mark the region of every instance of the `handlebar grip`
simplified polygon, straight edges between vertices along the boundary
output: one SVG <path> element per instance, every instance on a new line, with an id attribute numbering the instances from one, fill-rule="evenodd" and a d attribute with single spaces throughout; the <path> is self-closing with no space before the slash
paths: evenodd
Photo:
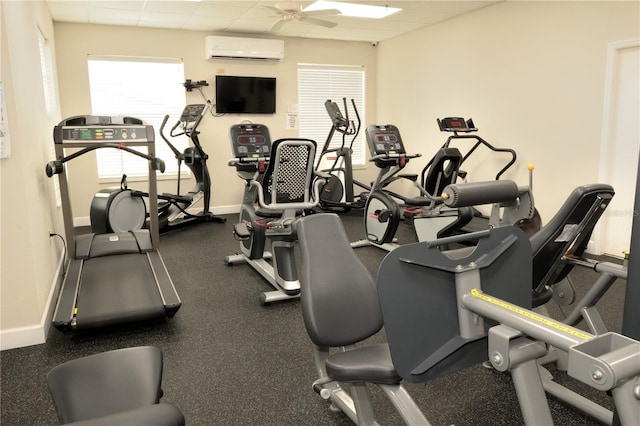
<path id="1" fill-rule="evenodd" d="M 166 167 L 165 162 L 161 159 L 156 157 L 151 160 L 152 168 L 154 170 L 158 170 L 162 173 L 164 173 Z"/>
<path id="2" fill-rule="evenodd" d="M 160 129 L 162 131 L 167 122 L 169 118 L 169 114 L 165 115 L 161 124 Z"/>
<path id="3" fill-rule="evenodd" d="M 64 167 L 62 162 L 58 160 L 57 160 L 47 163 L 45 168 L 46 174 L 50 179 L 53 175 L 62 173 L 64 171 Z"/>

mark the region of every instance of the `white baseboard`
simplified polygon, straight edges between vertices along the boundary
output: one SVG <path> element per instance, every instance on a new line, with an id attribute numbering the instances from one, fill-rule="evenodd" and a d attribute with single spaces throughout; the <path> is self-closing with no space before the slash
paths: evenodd
<path id="1" fill-rule="evenodd" d="M 61 255 L 53 280 L 46 305 L 39 324 L 3 330 L 0 330 L 0 351 L 17 348 L 41 344 L 45 343 L 47 338 L 57 299 L 58 291 L 62 281 L 62 272 L 64 265 L 64 258 L 65 254 L 64 251 Z"/>

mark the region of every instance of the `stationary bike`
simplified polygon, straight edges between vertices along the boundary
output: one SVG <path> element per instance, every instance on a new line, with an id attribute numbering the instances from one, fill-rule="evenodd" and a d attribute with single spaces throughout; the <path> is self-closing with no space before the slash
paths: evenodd
<path id="1" fill-rule="evenodd" d="M 403 215 L 400 203 L 407 209 L 421 212 L 413 215 L 413 226 L 419 240 L 432 240 L 461 227 L 471 219 L 471 210 L 445 207 L 437 195 L 446 185 L 455 181 L 461 157 L 457 149 L 440 150 L 433 161 L 432 171 L 427 182 L 427 189 L 418 183 L 418 176 L 414 174 L 399 174 L 412 158 L 419 158 L 422 154 L 410 154 L 406 152 L 398 127 L 392 125 L 371 125 L 366 130 L 367 142 L 372 156 L 371 159 L 380 170 L 378 175 L 372 186 L 365 210 L 364 224 L 367 240 L 351 244 L 355 247 L 371 244 L 390 251 L 398 246 L 394 243 L 394 237 Z M 417 190 L 419 195 L 413 198 L 403 197 L 386 189 L 388 185 L 399 179 L 409 179 Z"/>
<path id="2" fill-rule="evenodd" d="M 173 152 L 178 162 L 177 181 L 177 194 L 164 193 L 158 195 L 158 199 L 163 201 L 157 207 L 160 233 L 191 223 L 212 222 L 224 223 L 226 218 L 214 215 L 210 210 L 211 190 L 210 174 L 206 163 L 208 158 L 199 141 L 197 128 L 208 108 L 206 104 L 192 104 L 185 107 L 178 122 L 170 130 L 170 137 L 187 136 L 193 144 L 181 152 L 172 144 L 164 134 L 164 129 L 170 115 L 165 115 L 160 128 L 160 135 Z M 91 227 L 93 233 L 126 232 L 146 227 L 146 208 L 142 197 L 149 197 L 147 192 L 127 189 L 126 175 L 123 175 L 120 187 L 103 189 L 94 195 L 90 210 Z M 189 167 L 196 181 L 194 187 L 185 194 L 181 194 L 180 187 L 181 166 L 183 162 Z M 187 210 L 193 206 L 203 199 L 203 210 L 195 215 Z"/>
<path id="3" fill-rule="evenodd" d="M 361 121 L 354 99 L 351 100 L 352 108 L 356 117 L 356 121 L 350 120 L 346 97 L 343 98 L 344 110 L 344 116 L 337 103 L 330 100 L 325 101 L 325 107 L 332 122 L 332 126 L 319 156 L 317 169 L 330 175 L 321 190 L 319 206 L 322 210 L 347 212 L 353 208 L 358 209 L 364 208 L 370 187 L 358 181 L 353 179 L 352 150 L 353 144 L 358 136 L 361 128 Z M 339 148 L 330 149 L 330 144 L 336 132 L 342 134 L 342 142 Z M 367 191 L 355 196 L 354 191 L 354 185 Z M 351 138 L 347 147 L 347 137 Z"/>
<path id="4" fill-rule="evenodd" d="M 516 225 L 523 229 L 530 236 L 541 228 L 542 224 L 540 216 L 535 206 L 532 191 L 533 184 L 532 179 L 533 166 L 529 165 L 529 186 L 519 186 L 518 195 L 514 198 L 505 197 L 494 204 L 489 215 L 484 214 L 476 208 L 472 207 L 473 214 L 471 220 L 458 231 L 464 233 L 482 230 L 507 224 Z M 491 185 L 483 184 L 476 185 L 473 189 L 478 199 L 476 206 L 483 204 L 482 200 L 487 194 L 487 190 L 494 193 L 493 188 L 502 185 L 504 190 L 502 194 L 512 193 L 513 188 L 509 188 L 507 183 L 500 184 L 502 175 L 516 162 L 517 156 L 513 149 L 496 147 L 475 133 L 478 129 L 471 118 L 466 120 L 460 117 L 448 117 L 437 120 L 438 127 L 443 132 L 451 133 L 440 149 L 458 149 L 453 147 L 451 143 L 471 141 L 472 145 L 461 158 L 458 167 L 462 167 L 463 165 L 477 149 L 482 147 L 492 152 L 501 154 L 508 160 L 495 176 L 495 184 Z M 421 184 L 426 187 L 432 165 L 433 160 L 423 168 L 421 175 Z M 458 178 L 466 177 L 466 172 L 459 171 Z M 466 205 L 473 206 L 473 200 L 467 199 Z M 453 201 L 445 201 L 446 205 Z M 468 189 L 464 194 L 469 194 Z"/>
<path id="5" fill-rule="evenodd" d="M 528 187 L 518 187 L 513 181 L 495 181 L 475 183 L 473 187 L 462 187 L 454 186 L 464 158 L 457 148 L 445 146 L 438 151 L 423 172 L 423 179 L 419 183 L 417 175 L 399 174 L 411 158 L 419 157 L 419 154 L 407 154 L 398 129 L 394 125 L 368 126 L 367 131 L 367 140 L 372 156 L 371 160 L 381 169 L 373 185 L 366 208 L 364 222 L 367 242 L 357 242 L 352 245 L 356 247 L 369 243 L 390 251 L 398 246 L 392 242 L 403 214 L 395 196 L 384 188 L 396 179 L 409 179 L 421 195 L 413 198 L 403 198 L 405 213 L 408 212 L 418 241 L 430 241 L 459 233 L 474 217 L 474 205 L 493 204 L 491 220 L 485 221 L 485 228 L 514 224 L 524 219 L 530 219 L 534 212 L 532 196 Z M 446 200 L 442 195 L 451 187 Z"/>
<path id="6" fill-rule="evenodd" d="M 245 262 L 249 264 L 269 282 L 275 290 L 262 293 L 260 299 L 263 305 L 276 301 L 299 297 L 300 287 L 294 253 L 294 244 L 297 238 L 294 226 L 298 213 L 314 208 L 318 203 L 320 187 L 325 181 L 314 170 L 316 143 L 308 139 L 279 139 L 272 144 L 268 128 L 260 124 L 236 124 L 230 128 L 231 145 L 234 158 L 228 164 L 236 168 L 238 176 L 246 182 L 238 224 L 234 225 L 234 235 L 240 242 L 240 253 L 224 257 L 224 262 L 229 265 Z M 264 251 L 267 239 L 271 241 L 271 252 Z M 256 209 L 256 202 L 261 207 Z"/>

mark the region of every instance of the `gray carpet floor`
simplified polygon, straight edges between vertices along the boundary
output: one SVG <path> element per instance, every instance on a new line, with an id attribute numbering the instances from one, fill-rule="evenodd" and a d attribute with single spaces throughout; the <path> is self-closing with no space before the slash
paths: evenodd
<path id="1" fill-rule="evenodd" d="M 238 242 L 233 239 L 232 227 L 238 215 L 229 215 L 226 224 L 208 223 L 176 230 L 161 236 L 161 252 L 183 303 L 175 318 L 100 331 L 68 335 L 51 328 L 46 344 L 4 351 L 0 355 L 1 414 L 0 423 L 4 426 L 57 424 L 57 418 L 46 385 L 46 374 L 55 365 L 79 357 L 112 349 L 142 345 L 156 345 L 164 352 L 163 401 L 180 407 L 190 425 L 346 425 L 352 423 L 342 413 L 330 411 L 328 403 L 311 389 L 311 383 L 317 378 L 313 364 L 312 345 L 306 333 L 297 299 L 263 306 L 259 302 L 259 294 L 270 289 L 264 280 L 248 265 L 226 266 L 223 261 L 224 256 L 238 252 Z M 523 422 L 510 376 L 478 365 L 425 384 L 406 384 L 407 388 L 433 425 L 515 425 Z M 621 281 L 615 284 L 598 305 L 607 327 L 613 331 L 620 331 L 625 282 Z M 590 425 L 599 423 L 550 396 L 550 404 L 555 423 L 563 425 Z M 380 390 L 372 386 L 371 393 L 379 423 L 387 425 L 402 424 L 401 420 Z M 355 252 L 374 276 L 386 252 L 373 247 L 362 247 Z M 361 213 L 349 213 L 341 216 L 351 240 L 363 237 Z M 573 269 L 572 276 L 580 296 L 598 278 L 592 271 Z M 401 243 L 412 242 L 414 238 L 409 226 L 403 222 L 397 235 Z M 588 392 L 589 397 L 610 408 L 613 404 L 606 394 Z M 558 372 L 558 381 L 581 390 L 585 389 Z M 551 316 L 562 317 L 560 309 L 550 305 Z M 384 330 L 372 339 L 372 341 L 385 341 Z"/>

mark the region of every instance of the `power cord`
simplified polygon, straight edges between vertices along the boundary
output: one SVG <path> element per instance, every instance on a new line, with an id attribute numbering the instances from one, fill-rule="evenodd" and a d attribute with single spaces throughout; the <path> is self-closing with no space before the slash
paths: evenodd
<path id="1" fill-rule="evenodd" d="M 62 276 L 64 277 L 66 274 L 66 270 L 63 266 L 67 264 L 67 245 L 65 240 L 63 236 L 57 233 L 54 233 L 50 232 L 49 235 L 50 238 L 56 236 L 54 237 L 59 237 L 63 244 L 63 261 Z"/>

